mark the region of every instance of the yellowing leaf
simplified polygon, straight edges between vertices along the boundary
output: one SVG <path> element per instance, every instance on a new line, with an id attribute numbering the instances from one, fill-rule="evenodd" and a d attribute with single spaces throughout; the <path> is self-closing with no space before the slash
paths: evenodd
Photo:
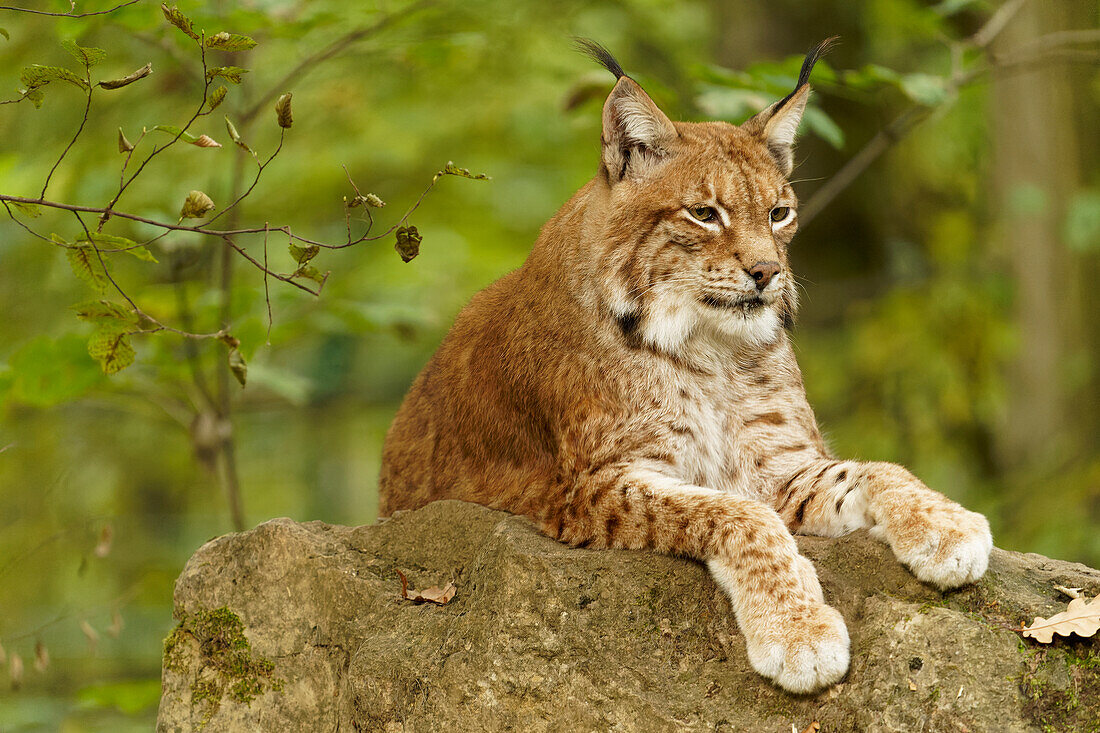
<path id="1" fill-rule="evenodd" d="M 118 372 L 133 363 L 136 354 L 129 342 L 129 333 L 111 328 L 106 328 L 94 333 L 88 343 L 88 353 L 99 362 L 104 373 L 110 375 Z"/>
<path id="2" fill-rule="evenodd" d="M 162 3 L 161 7 L 166 19 L 173 25 L 190 37 L 195 40 L 199 40 L 200 36 L 194 31 L 192 21 L 188 18 L 174 5 L 170 8 L 165 4 Z"/>
<path id="3" fill-rule="evenodd" d="M 228 33 L 223 31 L 211 36 L 206 39 L 206 47 L 231 52 L 248 50 L 256 46 L 256 41 L 249 37 L 244 35 Z"/>
<path id="4" fill-rule="evenodd" d="M 1032 624 L 1022 630 L 1023 635 L 1034 639 L 1042 643 L 1051 643 L 1054 634 L 1065 636 L 1076 634 L 1083 637 L 1090 637 L 1100 631 L 1100 594 L 1090 601 L 1082 597 L 1071 600 L 1066 610 L 1047 619 L 1036 617 Z"/>
<path id="5" fill-rule="evenodd" d="M 99 292 L 105 292 L 109 283 L 104 264 L 91 246 L 83 245 L 66 248 L 66 256 L 75 275 L 80 279 L 86 282 Z"/>
<path id="6" fill-rule="evenodd" d="M 127 86 L 152 73 L 152 67 L 151 62 L 126 76 L 118 79 L 101 81 L 97 84 L 103 89 L 112 90 L 118 89 Z"/>
<path id="7" fill-rule="evenodd" d="M 218 86 L 211 92 L 209 100 L 209 108 L 211 111 L 219 106 L 224 99 L 228 91 L 227 87 L 223 86 Z"/>
<path id="8" fill-rule="evenodd" d="M 293 123 L 292 106 L 291 108 L 292 93 L 288 92 L 280 96 L 276 102 L 275 109 L 279 126 L 283 128 L 290 128 Z"/>
<path id="9" fill-rule="evenodd" d="M 39 65 L 35 64 L 24 68 L 21 73 L 21 83 L 29 90 L 37 89 L 53 81 L 66 81 L 82 89 L 87 89 L 87 83 L 73 72 L 67 68 Z"/>
<path id="10" fill-rule="evenodd" d="M 246 386 L 247 376 L 247 365 L 238 348 L 231 348 L 228 354 L 228 367 L 233 375 L 242 387 Z"/>
<path id="11" fill-rule="evenodd" d="M 125 153 L 133 151 L 135 147 L 126 137 L 121 127 L 118 127 L 118 148 L 120 153 Z"/>
<path id="12" fill-rule="evenodd" d="M 490 180 L 490 177 L 484 174 L 476 174 L 465 168 L 461 168 L 449 161 L 442 172 L 444 174 L 457 176 L 475 180 Z"/>
<path id="13" fill-rule="evenodd" d="M 93 66 L 103 60 L 107 55 L 106 51 L 98 48 L 90 47 L 83 47 L 70 40 L 64 40 L 60 43 L 68 52 L 82 64 L 88 67 Z"/>
<path id="14" fill-rule="evenodd" d="M 249 71 L 240 67 L 230 66 L 223 67 L 212 67 L 207 70 L 206 77 L 209 80 L 220 77 L 232 83 L 237 84 L 241 83 L 243 74 Z"/>
<path id="15" fill-rule="evenodd" d="M 192 190 L 185 201 L 180 213 L 180 219 L 189 218 L 203 218 L 207 213 L 215 208 L 214 202 L 204 193 L 200 191 Z"/>

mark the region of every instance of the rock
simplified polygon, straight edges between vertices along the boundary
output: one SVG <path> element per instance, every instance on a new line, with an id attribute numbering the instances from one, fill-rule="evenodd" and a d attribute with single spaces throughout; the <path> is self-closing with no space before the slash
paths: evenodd
<path id="1" fill-rule="evenodd" d="M 800 548 L 817 566 L 827 600 L 844 614 L 852 637 L 852 666 L 844 682 L 816 696 L 790 696 L 752 671 L 728 602 L 699 563 L 642 552 L 573 550 L 539 534 L 526 519 L 449 500 L 358 529 L 280 519 L 208 542 L 193 555 L 175 586 L 175 615 L 182 623 L 167 640 L 158 731 L 525 731 L 791 731 L 818 721 L 823 731 L 1100 731 L 1100 640 L 1071 638 L 1046 646 L 1022 639 L 1012 628 L 1063 609 L 1067 601 L 1054 584 L 1100 593 L 1100 571 L 1039 556 L 994 550 L 988 574 L 978 584 L 944 594 L 914 580 L 885 547 L 862 532 L 837 540 L 799 537 Z M 413 589 L 456 583 L 458 593 L 447 605 L 415 604 L 401 598 L 400 569 Z"/>

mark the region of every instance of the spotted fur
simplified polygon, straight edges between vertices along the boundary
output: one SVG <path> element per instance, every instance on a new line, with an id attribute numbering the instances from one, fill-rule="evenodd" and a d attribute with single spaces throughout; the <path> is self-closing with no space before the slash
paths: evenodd
<path id="1" fill-rule="evenodd" d="M 671 122 L 631 78 L 622 73 L 604 106 L 601 162 L 598 173 L 545 226 L 524 265 L 476 295 L 414 383 L 386 438 L 380 484 L 382 515 L 450 497 L 530 516 L 549 536 L 578 547 L 646 549 L 698 558 L 729 596 L 754 668 L 791 692 L 809 692 L 839 681 L 849 666 L 849 640 L 843 619 L 824 600 L 813 566 L 799 554 L 791 532 L 835 536 L 869 526 L 921 580 L 949 589 L 982 576 L 992 544 L 987 521 L 926 487 L 899 465 L 836 460 L 822 442 L 786 330 L 798 306 L 786 250 L 797 226 L 797 199 L 788 181 L 794 132 L 810 91 L 806 79 L 820 49 L 814 49 L 793 93 L 744 124 Z M 622 70 L 605 50 L 597 56 L 608 68 Z"/>

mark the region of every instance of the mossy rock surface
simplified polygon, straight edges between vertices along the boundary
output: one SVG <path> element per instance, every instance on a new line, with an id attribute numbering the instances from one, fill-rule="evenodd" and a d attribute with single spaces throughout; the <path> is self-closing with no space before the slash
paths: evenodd
<path id="1" fill-rule="evenodd" d="M 1067 600 L 1054 584 L 1100 593 L 1100 572 L 1085 566 L 994 549 L 989 573 L 976 585 L 943 594 L 914 580 L 885 547 L 862 532 L 841 539 L 799 538 L 800 549 L 817 565 L 827 599 L 845 615 L 852 639 L 852 668 L 842 684 L 815 696 L 791 696 L 752 672 L 728 602 L 698 563 L 643 552 L 573 550 L 539 534 L 526 519 L 448 500 L 370 526 L 352 528 L 279 519 L 204 544 L 190 560 L 176 584 L 175 607 L 180 626 L 167 641 L 158 731 L 577 731 L 791 731 L 818 721 L 825 732 L 1100 731 L 1100 640 L 1071 637 L 1046 646 L 1022 639 L 1011 628 L 1064 609 Z M 414 589 L 455 582 L 458 594 L 447 605 L 417 605 L 402 599 L 399 569 Z"/>

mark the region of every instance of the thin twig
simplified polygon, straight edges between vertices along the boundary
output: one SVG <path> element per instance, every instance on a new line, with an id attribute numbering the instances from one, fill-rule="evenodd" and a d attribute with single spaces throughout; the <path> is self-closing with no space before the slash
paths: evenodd
<path id="1" fill-rule="evenodd" d="M 211 80 L 207 74 L 208 68 L 205 55 L 204 32 L 197 42 L 199 47 L 204 83 L 201 103 L 188 121 L 170 141 L 159 147 L 155 146 L 152 152 L 146 157 L 138 168 L 120 187 L 113 199 L 109 202 L 102 215 L 97 230 L 101 231 L 113 213 L 112 209 L 132 183 L 138 177 L 153 158 L 178 142 L 195 121 L 209 112 L 204 113 L 203 109 L 207 104 Z"/>
<path id="2" fill-rule="evenodd" d="M 266 335 L 266 345 L 271 346 L 270 335 L 273 324 L 273 318 L 269 287 L 268 275 L 269 271 L 268 264 L 268 233 L 266 230 L 267 223 L 265 221 L 265 228 L 263 244 L 264 252 L 264 275 L 263 279 L 268 319 L 268 325 Z"/>
<path id="3" fill-rule="evenodd" d="M 232 203 L 210 218 L 207 222 L 208 225 L 212 223 L 236 207 L 245 198 L 251 193 L 258 183 L 261 175 L 266 167 L 272 162 L 282 149 L 285 139 L 286 128 L 281 128 L 279 141 L 277 147 L 265 161 L 259 165 L 255 176 L 250 186 L 242 193 L 235 198 Z M 265 238 L 266 236 L 266 226 L 265 228 Z"/>
<path id="4" fill-rule="evenodd" d="M 61 155 L 51 168 L 45 180 L 40 197 L 44 198 L 46 194 L 50 180 L 56 170 L 78 139 L 87 123 L 89 115 L 92 95 L 94 88 L 90 81 L 90 69 L 86 64 L 85 69 L 85 79 L 87 86 L 86 104 L 84 110 L 81 122 L 75 134 L 63 151 Z"/>
<path id="5" fill-rule="evenodd" d="M 137 3 L 140 0 L 129 0 L 107 10 L 79 13 L 75 13 L 71 11 L 67 13 L 48 12 L 39 10 L 12 6 L 0 6 L 0 10 L 6 10 L 46 16 L 72 18 L 80 18 L 108 14 L 112 13 L 120 9 Z"/>
<path id="6" fill-rule="evenodd" d="M 250 122 L 275 98 L 320 63 L 338 54 L 351 45 L 375 34 L 419 11 L 434 4 L 437 0 L 421 0 L 384 17 L 372 25 L 352 30 L 334 41 L 323 49 L 305 58 L 289 71 L 263 94 L 255 102 L 241 117 L 242 127 Z"/>
<path id="7" fill-rule="evenodd" d="M 1020 10 L 1028 0 L 1007 0 L 990 17 L 965 43 L 975 48 L 987 48 L 1000 33 L 1008 23 Z"/>
<path id="8" fill-rule="evenodd" d="M 1097 51 L 1065 47 L 1095 41 L 1099 36 L 1092 31 L 1066 31 L 1047 34 L 1008 52 L 995 55 L 987 53 L 989 63 L 965 73 L 955 69 L 947 84 L 945 100 L 953 99 L 960 89 L 989 74 L 1014 72 L 1023 69 L 1032 68 L 1038 63 L 1055 60 L 1091 62 L 1097 60 Z M 865 170 L 917 125 L 944 103 L 931 107 L 915 103 L 881 130 L 852 157 L 822 186 L 814 192 L 799 212 L 800 226 L 805 227 Z M 985 48 L 996 38 L 1027 0 L 1007 0 L 980 29 L 962 44 L 974 48 Z M 1033 48 L 1041 48 L 1037 52 L 1029 54 L 1018 52 Z"/>

